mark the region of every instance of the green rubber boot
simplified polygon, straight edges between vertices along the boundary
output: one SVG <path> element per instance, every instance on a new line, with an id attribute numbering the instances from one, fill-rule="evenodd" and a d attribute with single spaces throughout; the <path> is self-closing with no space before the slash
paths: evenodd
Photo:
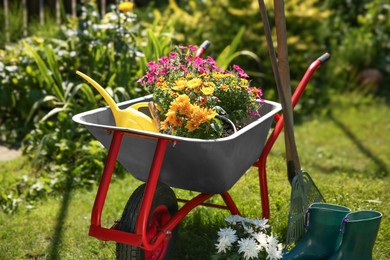
<path id="1" fill-rule="evenodd" d="M 334 260 L 347 260 L 351 259 L 356 260 L 372 260 L 372 252 L 379 228 L 381 219 L 382 217 L 382 213 L 375 211 L 370 211 L 359 211 L 347 214 L 342 223 L 341 232 L 343 232 L 341 245 L 334 255 L 329 259 Z"/>
<path id="2" fill-rule="evenodd" d="M 340 224 L 343 219 L 350 211 L 348 208 L 337 205 L 325 203 L 314 203 L 308 208 L 309 224 L 306 233 L 293 249 L 283 254 L 283 259 L 300 259 L 305 260 L 322 259 L 326 259 L 333 255 L 338 247 L 338 241 L 340 226 Z"/>

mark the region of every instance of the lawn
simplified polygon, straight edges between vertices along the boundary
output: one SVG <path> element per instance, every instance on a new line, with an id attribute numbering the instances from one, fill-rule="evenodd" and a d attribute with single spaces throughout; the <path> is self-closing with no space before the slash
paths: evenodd
<path id="1" fill-rule="evenodd" d="M 315 115 L 296 126 L 296 138 L 302 166 L 311 176 L 323 194 L 327 202 L 346 206 L 354 210 L 372 209 L 384 213 L 374 250 L 374 259 L 390 259 L 390 193 L 388 192 L 390 181 L 389 171 L 390 167 L 390 109 L 385 102 L 350 95 L 333 101 L 331 113 L 324 115 Z M 13 214 L 0 213 L 0 259 L 110 259 L 115 257 L 115 244 L 111 242 L 103 242 L 88 236 L 91 210 L 96 192 L 96 186 L 89 190 L 73 190 L 70 183 L 68 191 L 59 197 L 45 199 L 32 209 L 21 208 Z M 227 211 L 198 207 L 186 217 L 181 224 L 175 259 L 209 259 L 215 251 L 214 247 L 217 231 L 223 224 L 223 218 L 229 215 Z M 281 136 L 268 158 L 267 167 L 271 212 L 270 220 L 273 232 L 283 240 L 285 234 L 289 204 L 290 188 L 286 176 L 283 137 Z M 107 227 L 120 217 L 124 206 L 131 193 L 141 183 L 129 175 L 122 177 L 115 177 L 111 185 L 101 223 Z M 256 171 L 252 169 L 243 176 L 231 190 L 231 195 L 244 215 L 251 217 L 261 217 L 261 209 Z M 11 185 L 13 176 L 29 174 L 28 162 L 22 157 L 12 161 L 0 163 L 0 179 L 4 185 Z M 186 191 L 175 190 L 178 197 L 187 197 L 193 195 Z"/>

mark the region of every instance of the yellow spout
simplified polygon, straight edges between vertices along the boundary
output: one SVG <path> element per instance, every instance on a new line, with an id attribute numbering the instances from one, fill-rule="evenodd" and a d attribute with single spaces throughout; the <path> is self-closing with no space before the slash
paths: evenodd
<path id="1" fill-rule="evenodd" d="M 159 132 L 152 118 L 143 113 L 138 110 L 139 108 L 148 106 L 147 102 L 137 103 L 127 108 L 122 110 L 118 106 L 112 98 L 106 91 L 106 90 L 90 77 L 79 71 L 75 73 L 80 76 L 90 83 L 102 96 L 108 104 L 113 114 L 115 121 L 116 126 L 120 127 L 153 132 Z"/>

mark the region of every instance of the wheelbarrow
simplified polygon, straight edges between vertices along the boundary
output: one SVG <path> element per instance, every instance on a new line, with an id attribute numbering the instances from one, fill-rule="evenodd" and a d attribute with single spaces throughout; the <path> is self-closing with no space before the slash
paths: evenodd
<path id="1" fill-rule="evenodd" d="M 172 245 L 177 236 L 176 227 L 187 214 L 199 205 L 229 210 L 232 215 L 242 215 L 228 192 L 252 165 L 258 168 L 262 213 L 262 217 L 268 219 L 270 215 L 266 171 L 266 160 L 271 149 L 283 128 L 283 117 L 278 114 L 281 109 L 280 104 L 266 99 L 259 112 L 261 117 L 230 136 L 211 140 L 188 138 L 125 128 L 117 127 L 112 113 L 109 107 L 100 108 L 78 114 L 73 117 L 74 121 L 85 126 L 94 137 L 108 150 L 108 154 L 92 211 L 89 235 L 101 240 L 117 242 L 117 259 L 157 259 L 168 258 L 173 249 Z M 101 222 L 102 213 L 116 160 L 137 179 L 144 182 L 130 197 L 120 220 L 111 227 L 102 227 Z M 315 71 L 325 59 L 323 55 L 310 65 L 294 93 L 292 100 L 293 106 L 295 106 Z M 191 200 L 177 199 L 171 187 L 198 192 Z M 151 101 L 152 95 L 142 97 L 117 104 L 122 109 L 138 103 Z M 216 195 L 223 197 L 224 205 L 205 203 L 208 199 Z M 273 121 L 275 125 L 273 131 L 269 134 Z M 178 201 L 184 203 L 179 209 Z M 150 112 L 140 110 L 146 114 Z"/>

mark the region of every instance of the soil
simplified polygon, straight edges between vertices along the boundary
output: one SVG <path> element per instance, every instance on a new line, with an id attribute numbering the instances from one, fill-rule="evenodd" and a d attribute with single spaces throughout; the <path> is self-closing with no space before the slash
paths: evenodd
<path id="1" fill-rule="evenodd" d="M 0 145 L 0 161 L 7 161 L 12 160 L 20 156 L 21 156 L 21 151 L 16 149 L 11 149 Z"/>

